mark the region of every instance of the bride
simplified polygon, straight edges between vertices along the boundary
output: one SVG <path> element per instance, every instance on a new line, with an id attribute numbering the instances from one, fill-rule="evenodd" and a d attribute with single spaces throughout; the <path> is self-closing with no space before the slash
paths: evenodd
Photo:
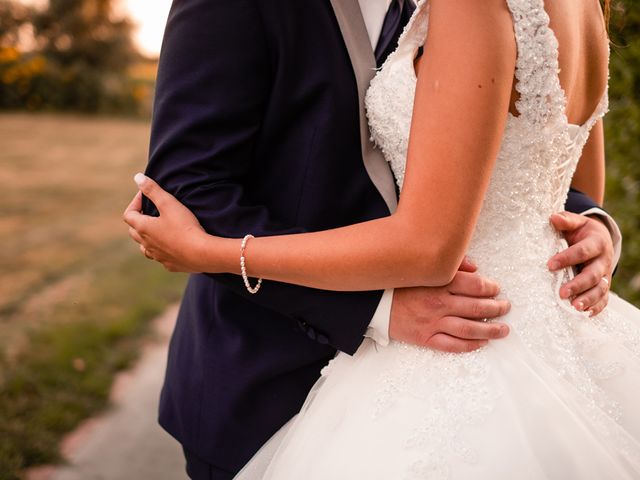
<path id="1" fill-rule="evenodd" d="M 640 311 L 616 297 L 604 312 L 592 318 L 559 297 L 558 288 L 572 272 L 549 273 L 545 260 L 562 248 L 562 239 L 549 224 L 549 216 L 561 210 L 571 184 L 602 201 L 604 152 L 601 118 L 607 110 L 608 42 L 603 14 L 596 0 L 557 0 L 545 6 L 542 0 L 434 0 L 420 2 L 395 51 L 374 79 L 366 97 L 372 134 L 392 167 L 401 191 L 399 210 L 389 217 L 324 232 L 264 238 L 226 239 L 205 234 L 189 211 L 147 178 L 140 187 L 161 210 L 160 220 L 139 215 L 139 195 L 126 217 L 148 254 L 172 270 L 241 273 L 251 291 L 250 276 L 332 290 L 364 290 L 447 284 L 467 252 L 483 273 L 497 279 L 514 307 L 504 319 L 513 331 L 509 337 L 468 354 L 447 354 L 395 342 L 379 350 L 366 341 L 353 357 L 341 353 L 326 367 L 299 415 L 260 451 L 238 478 L 309 479 L 640 479 L 640 363 Z"/>

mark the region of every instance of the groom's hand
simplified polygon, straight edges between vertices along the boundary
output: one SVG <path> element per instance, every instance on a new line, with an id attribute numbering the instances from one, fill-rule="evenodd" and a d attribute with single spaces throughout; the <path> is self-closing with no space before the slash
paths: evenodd
<path id="1" fill-rule="evenodd" d="M 499 292 L 499 285 L 473 272 L 459 271 L 449 285 L 442 287 L 425 287 L 397 289 L 394 291 L 389 332 L 392 339 L 445 352 L 459 353 L 472 351 L 487 345 L 488 341 L 506 337 L 510 333 L 507 324 L 487 321 L 504 315 L 511 309 L 508 301 L 495 299 Z"/>
<path id="2" fill-rule="evenodd" d="M 601 312 L 606 306 L 608 302 L 609 289 L 612 277 L 614 250 L 611 234 L 605 225 L 600 221 L 589 217 L 568 212 L 562 212 L 551 217 L 551 224 L 564 235 L 570 247 L 559 253 L 549 260 L 549 269 L 555 271 L 569 267 L 581 267 L 580 273 L 576 277 L 561 288 L 560 293 L 561 298 L 571 299 L 573 306 L 580 311 L 588 311 L 593 316 Z"/>

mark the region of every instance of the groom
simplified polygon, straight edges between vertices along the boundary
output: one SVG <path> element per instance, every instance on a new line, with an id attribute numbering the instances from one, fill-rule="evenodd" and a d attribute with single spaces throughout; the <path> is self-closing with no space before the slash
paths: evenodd
<path id="1" fill-rule="evenodd" d="M 415 6 L 408 0 L 174 0 L 167 26 L 160 62 L 152 130 L 150 162 L 147 173 L 191 209 L 207 231 L 226 237 L 261 236 L 328 229 L 390 215 L 397 203 L 395 184 L 385 160 L 370 142 L 362 99 L 375 70 L 392 51 Z M 191 479 L 231 479 L 262 444 L 298 411 L 321 369 L 338 349 L 352 355 L 363 341 L 376 341 L 382 349 L 390 338 L 455 353 L 473 349 L 507 334 L 500 324 L 479 322 L 506 314 L 508 303 L 493 299 L 498 288 L 470 271 L 460 271 L 451 285 L 440 288 L 420 288 L 381 292 L 338 293 L 267 281 L 257 295 L 248 294 L 240 278 L 232 275 L 191 275 L 171 343 L 166 379 L 160 402 L 160 424 L 183 445 Z M 563 266 L 590 263 L 572 285 L 574 295 L 586 291 L 601 308 L 607 300 L 599 279 L 609 275 L 614 254 L 610 232 L 596 219 L 569 215 L 556 220 L 574 246 L 555 259 Z M 605 215 L 585 196 L 573 191 L 568 210 Z M 147 200 L 143 211 L 152 215 L 156 209 Z"/>

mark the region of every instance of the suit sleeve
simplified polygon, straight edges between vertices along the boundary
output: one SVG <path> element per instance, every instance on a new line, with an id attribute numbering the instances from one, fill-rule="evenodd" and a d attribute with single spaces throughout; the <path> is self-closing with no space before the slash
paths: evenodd
<path id="1" fill-rule="evenodd" d="M 174 0 L 166 28 L 159 66 L 151 136 L 150 157 L 147 174 L 192 210 L 208 233 L 231 238 L 240 238 L 249 232 L 258 237 L 303 232 L 299 226 L 281 224 L 264 206 L 253 201 L 243 181 L 255 161 L 254 152 L 273 78 L 270 65 L 270 56 L 260 15 L 252 0 Z M 257 295 L 251 295 L 245 290 L 241 277 L 234 275 L 212 275 L 215 279 L 247 300 L 273 310 L 297 322 L 309 337 L 348 353 L 355 352 L 380 301 L 383 292 L 332 292 L 267 281 Z M 157 215 L 155 207 L 145 198 L 144 209 L 146 214 Z"/>
<path id="2" fill-rule="evenodd" d="M 582 214 L 583 212 L 591 210 L 595 208 L 598 209 L 602 209 L 597 203 L 584 193 L 572 188 L 571 188 L 568 195 L 565 207 L 566 210 L 577 214 Z"/>

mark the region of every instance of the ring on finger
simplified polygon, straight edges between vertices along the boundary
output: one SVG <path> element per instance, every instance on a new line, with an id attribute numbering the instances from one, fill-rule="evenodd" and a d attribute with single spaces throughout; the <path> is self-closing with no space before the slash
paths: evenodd
<path id="1" fill-rule="evenodd" d="M 487 323 L 489 321 L 488 318 L 484 318 L 481 320 L 483 323 Z"/>

